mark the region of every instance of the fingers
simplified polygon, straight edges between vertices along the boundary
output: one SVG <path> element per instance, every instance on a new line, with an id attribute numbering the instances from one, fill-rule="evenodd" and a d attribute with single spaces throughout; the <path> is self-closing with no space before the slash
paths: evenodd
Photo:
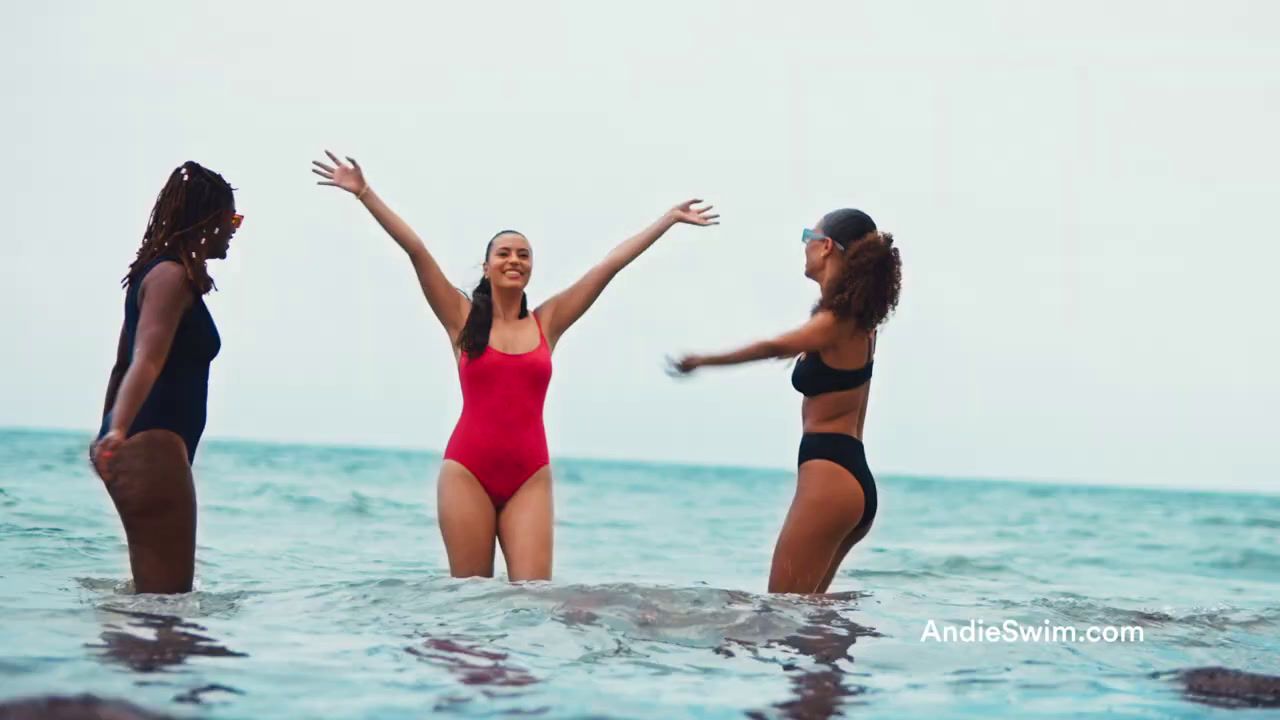
<path id="1" fill-rule="evenodd" d="M 330 180 L 334 179 L 332 173 L 321 171 L 316 169 L 312 169 L 313 173 L 321 177 Z"/>
<path id="2" fill-rule="evenodd" d="M 109 436 L 91 446 L 91 464 L 97 474 L 105 481 L 111 480 L 111 464 L 119 444 L 118 442 L 113 442 Z"/>
<path id="3" fill-rule="evenodd" d="M 685 376 L 685 373 L 681 371 L 677 362 L 672 357 L 667 357 L 664 369 L 664 373 L 668 376 L 674 378 L 681 378 Z"/>
<path id="4" fill-rule="evenodd" d="M 318 185 L 336 187 L 340 187 L 336 182 L 328 181 L 318 181 L 316 184 Z"/>
<path id="5" fill-rule="evenodd" d="M 353 158 L 349 156 L 346 156 L 347 161 L 351 164 L 351 166 L 358 170 L 362 170 L 362 169 L 358 162 Z"/>
<path id="6" fill-rule="evenodd" d="M 669 376 L 675 378 L 685 378 L 692 372 L 693 368 L 689 357 L 674 358 L 670 356 L 664 356 L 665 364 L 664 372 Z"/>
<path id="7" fill-rule="evenodd" d="M 333 153 L 328 150 L 324 150 L 326 154 L 334 164 L 335 166 L 339 167 L 343 167 L 342 163 Z"/>
<path id="8" fill-rule="evenodd" d="M 704 202 L 699 198 L 691 199 L 684 202 L 679 205 L 680 209 L 688 211 L 693 205 Z"/>

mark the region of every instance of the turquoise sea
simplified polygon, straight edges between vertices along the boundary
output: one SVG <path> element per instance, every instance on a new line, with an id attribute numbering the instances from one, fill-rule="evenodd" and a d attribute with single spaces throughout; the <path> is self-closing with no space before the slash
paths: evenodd
<path id="1" fill-rule="evenodd" d="M 555 581 L 514 586 L 499 580 L 450 580 L 435 522 L 436 453 L 207 442 L 196 462 L 200 517 L 196 593 L 172 597 L 130 595 L 123 535 L 109 500 L 85 461 L 88 433 L 0 431 L 0 701 L 36 695 L 92 693 L 182 718 L 417 718 L 421 717 L 660 718 L 1261 717 L 1275 710 L 1239 709 L 1186 691 L 1178 672 L 1210 665 L 1280 675 L 1280 497 L 879 475 L 880 511 L 872 534 L 851 555 L 827 599 L 763 595 L 772 545 L 794 486 L 788 471 L 556 459 L 557 514 Z M 1136 627 L 1142 630 L 1141 642 L 943 642 L 922 637 L 933 627 Z"/>

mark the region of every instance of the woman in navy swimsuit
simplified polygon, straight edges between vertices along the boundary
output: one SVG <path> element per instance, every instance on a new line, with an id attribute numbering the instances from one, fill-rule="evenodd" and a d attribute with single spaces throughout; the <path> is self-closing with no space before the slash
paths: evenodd
<path id="1" fill-rule="evenodd" d="M 115 367 L 110 375 L 100 432 L 90 451 L 90 458 L 120 514 L 127 537 L 134 587 L 137 592 L 175 593 L 191 591 L 194 565 L 196 504 L 191 465 L 205 424 L 209 367 L 220 348 L 220 337 L 202 297 L 214 287 L 205 267 L 208 259 L 223 259 L 242 217 L 235 212 L 234 191 L 222 176 L 190 160 L 173 171 L 155 203 L 138 253 L 122 283 L 126 290 L 123 322 Z"/>
<path id="2" fill-rule="evenodd" d="M 880 232 L 870 217 L 859 210 L 843 209 L 827 214 L 813 229 L 804 231 L 805 275 L 819 284 L 822 293 L 809 321 L 799 329 L 721 355 L 688 355 L 674 363 L 674 370 L 686 374 L 701 366 L 730 365 L 764 359 L 801 356 L 792 373 L 792 386 L 804 396 L 796 493 L 775 548 L 769 582 L 769 592 L 800 593 L 825 593 L 847 552 L 869 531 L 877 509 L 876 486 L 866 460 L 862 439 L 872 372 L 876 330 L 898 304 L 901 280 L 901 261 L 890 234 Z"/>

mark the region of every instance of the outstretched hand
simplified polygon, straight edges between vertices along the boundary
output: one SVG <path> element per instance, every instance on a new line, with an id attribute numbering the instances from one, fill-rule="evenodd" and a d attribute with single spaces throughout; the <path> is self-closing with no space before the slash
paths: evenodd
<path id="1" fill-rule="evenodd" d="M 325 153 L 332 162 L 333 166 L 319 161 L 313 161 L 314 167 L 311 171 L 324 179 L 316 184 L 338 187 L 358 196 L 362 195 L 368 186 L 358 163 L 351 157 L 346 158 L 350 165 L 345 164 L 331 152 L 326 149 Z"/>
<path id="2" fill-rule="evenodd" d="M 719 225 L 719 214 L 711 212 L 715 206 L 709 205 L 699 208 L 693 206 L 704 201 L 700 199 L 692 199 L 678 205 L 671 209 L 668 214 L 675 222 L 702 226 Z"/>
<path id="3" fill-rule="evenodd" d="M 666 357 L 667 366 L 666 373 L 672 377 L 683 377 L 688 375 L 694 370 L 701 365 L 701 359 L 695 355 L 686 355 L 679 358 Z"/>

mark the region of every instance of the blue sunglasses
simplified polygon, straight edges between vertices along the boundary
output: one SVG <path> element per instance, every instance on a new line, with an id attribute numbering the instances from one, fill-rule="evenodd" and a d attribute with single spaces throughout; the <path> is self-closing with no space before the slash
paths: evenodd
<path id="1" fill-rule="evenodd" d="M 802 236 L 802 242 L 807 245 L 810 241 L 819 240 L 831 240 L 841 251 L 845 251 L 845 246 L 839 242 L 834 240 L 828 236 L 819 233 L 814 230 L 805 228 L 803 231 Z"/>

